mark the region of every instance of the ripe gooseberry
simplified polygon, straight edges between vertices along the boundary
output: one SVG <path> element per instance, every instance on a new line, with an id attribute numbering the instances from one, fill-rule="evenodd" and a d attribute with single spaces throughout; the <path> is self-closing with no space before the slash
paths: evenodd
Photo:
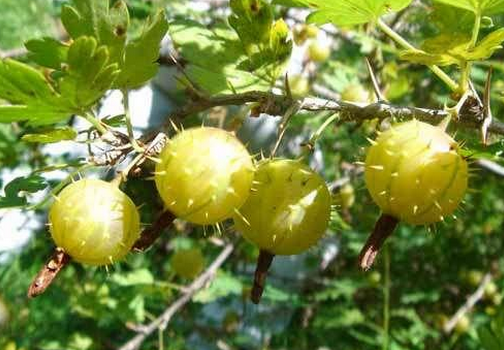
<path id="1" fill-rule="evenodd" d="M 128 253 L 140 234 L 139 215 L 135 205 L 128 196 L 118 189 L 116 185 L 101 180 L 91 179 L 84 179 L 75 182 L 64 188 L 59 194 L 51 208 L 49 214 L 50 231 L 54 242 L 76 261 L 92 265 L 106 265 L 122 259 Z"/>
<path id="2" fill-rule="evenodd" d="M 324 233 L 328 225 L 331 208 L 331 196 L 323 179 L 300 161 L 283 159 L 276 159 L 259 162 L 254 180 L 255 184 L 253 190 L 248 199 L 238 212 L 233 218 L 237 230 L 242 233 L 244 237 L 262 249 L 276 255 L 288 255 L 297 254 L 304 251 L 316 243 Z"/>
<path id="3" fill-rule="evenodd" d="M 181 277 L 191 279 L 197 276 L 203 269 L 205 265 L 203 254 L 199 248 L 191 248 L 189 249 L 182 249 L 175 252 L 171 259 L 171 265 L 175 273 Z"/>
<path id="4" fill-rule="evenodd" d="M 245 238 L 260 248 L 251 295 L 253 303 L 259 303 L 264 287 L 267 272 L 275 255 L 288 255 L 297 254 L 304 251 L 316 243 L 325 232 L 330 218 L 331 204 L 331 197 L 328 189 L 323 179 L 300 161 L 281 159 L 264 160 L 258 164 L 254 179 L 255 187 L 246 202 L 233 217 L 236 229 L 242 233 Z"/>
<path id="5" fill-rule="evenodd" d="M 428 225 L 442 220 L 453 213 L 461 201 L 467 188 L 468 170 L 467 162 L 458 152 L 458 144 L 441 128 L 416 120 L 412 120 L 394 126 L 380 135 L 367 152 L 365 167 L 365 180 L 367 188 L 373 199 L 383 212 L 361 254 L 361 266 L 366 269 L 370 267 L 379 248 L 388 235 L 392 233 L 399 220 L 416 225 Z"/>
<path id="6" fill-rule="evenodd" d="M 253 163 L 250 155 L 241 142 L 231 133 L 224 130 L 210 127 L 200 127 L 182 131 L 169 141 L 160 154 L 160 162 L 156 166 L 155 180 L 158 191 L 167 208 L 177 216 L 189 222 L 206 225 L 217 223 L 231 216 L 245 201 L 249 194 L 253 179 L 254 171 Z"/>
<path id="7" fill-rule="evenodd" d="M 308 57 L 311 61 L 316 62 L 322 62 L 328 59 L 330 55 L 331 51 L 329 46 L 323 44 L 317 41 L 313 41 L 308 48 Z"/>
<path id="8" fill-rule="evenodd" d="M 458 152 L 458 144 L 441 128 L 415 120 L 399 124 L 382 133 L 368 151 L 365 164 L 365 179 L 366 185 L 373 199 L 383 212 L 407 223 L 425 225 L 444 220 L 445 216 L 452 214 L 462 200 L 467 187 L 468 171 L 467 162 Z"/>

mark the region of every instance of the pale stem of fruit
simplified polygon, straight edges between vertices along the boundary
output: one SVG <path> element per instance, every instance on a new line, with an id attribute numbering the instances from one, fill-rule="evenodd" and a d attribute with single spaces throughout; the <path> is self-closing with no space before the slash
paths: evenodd
<path id="1" fill-rule="evenodd" d="M 398 44 L 406 49 L 415 50 L 419 51 L 401 36 L 386 24 L 380 19 L 377 20 L 377 25 L 381 30 Z M 453 80 L 441 69 L 435 65 L 427 65 L 428 68 L 439 78 L 453 91 L 459 90 L 459 85 Z"/>
<path id="2" fill-rule="evenodd" d="M 125 120 L 127 128 L 128 136 L 130 140 L 130 142 L 134 150 L 138 153 L 143 153 L 143 149 L 137 142 L 134 136 L 132 123 L 131 120 L 130 110 L 129 105 L 129 97 L 128 90 L 124 89 L 122 90 L 121 90 L 123 97 L 123 103 L 125 116 Z"/>
<path id="3" fill-rule="evenodd" d="M 389 338 L 390 316 L 390 289 L 391 285 L 390 276 L 390 257 L 389 246 L 385 245 L 383 254 L 384 256 L 384 284 L 383 289 L 384 297 L 383 320 L 383 339 L 382 350 L 389 350 Z"/>
<path id="4" fill-rule="evenodd" d="M 81 116 L 82 117 L 85 119 L 95 127 L 99 133 L 103 135 L 103 134 L 107 133 L 107 129 L 106 128 L 96 116 L 91 112 L 87 111 L 88 112 L 83 112 Z"/>

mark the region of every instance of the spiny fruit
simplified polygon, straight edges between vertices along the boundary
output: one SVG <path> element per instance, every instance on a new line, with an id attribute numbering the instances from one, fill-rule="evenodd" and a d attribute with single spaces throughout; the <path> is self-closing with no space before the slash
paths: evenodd
<path id="1" fill-rule="evenodd" d="M 155 180 L 158 191 L 167 208 L 179 217 L 193 223 L 207 225 L 217 223 L 232 216 L 235 211 L 239 209 L 248 197 L 254 176 L 254 166 L 250 155 L 241 142 L 232 134 L 224 130 L 210 127 L 202 127 L 185 130 L 181 132 L 168 142 L 160 155 L 161 160 L 156 166 Z"/>
<path id="2" fill-rule="evenodd" d="M 308 48 L 308 56 L 311 61 L 318 62 L 322 62 L 328 59 L 330 55 L 331 51 L 329 46 L 323 44 L 317 41 L 313 41 Z"/>
<path id="3" fill-rule="evenodd" d="M 379 136 L 368 151 L 365 164 L 365 179 L 366 185 L 374 201 L 382 209 L 382 214 L 376 223 L 373 231 L 363 248 L 359 257 L 359 264 L 365 271 L 371 267 L 380 248 L 388 236 L 393 232 L 399 220 L 407 223 L 428 225 L 442 220 L 453 213 L 461 201 L 466 191 L 468 174 L 467 162 L 458 152 L 458 145 L 442 128 L 415 120 L 411 120 L 394 126 Z"/>
<path id="4" fill-rule="evenodd" d="M 139 215 L 135 205 L 128 196 L 121 191 L 112 183 L 94 179 L 83 179 L 66 186 L 57 197 L 49 212 L 50 232 L 56 244 L 75 260 L 82 263 L 93 265 L 105 265 L 110 264 L 121 259 L 128 253 L 140 234 Z"/>
<path id="5" fill-rule="evenodd" d="M 366 185 L 373 199 L 383 212 L 399 220 L 412 224 L 421 224 L 425 225 L 440 221 L 455 211 L 464 196 L 467 187 L 468 171 L 467 161 L 458 153 L 458 144 L 441 128 L 416 120 L 412 120 L 394 126 L 381 134 L 368 151 L 365 164 L 365 179 Z"/>
<path id="6" fill-rule="evenodd" d="M 205 265 L 203 254 L 199 248 L 192 248 L 188 249 L 183 249 L 179 250 L 172 256 L 171 261 L 171 265 L 176 274 L 184 278 L 191 279 L 197 276 L 203 269 Z"/>
<path id="7" fill-rule="evenodd" d="M 237 229 L 250 241 L 255 244 L 261 249 L 276 255 L 288 255 L 300 253 L 315 244 L 325 232 L 329 222 L 331 207 L 331 197 L 324 180 L 307 166 L 298 161 L 284 159 L 265 160 L 259 163 L 256 172 L 253 191 L 246 202 L 234 216 L 234 222 Z"/>

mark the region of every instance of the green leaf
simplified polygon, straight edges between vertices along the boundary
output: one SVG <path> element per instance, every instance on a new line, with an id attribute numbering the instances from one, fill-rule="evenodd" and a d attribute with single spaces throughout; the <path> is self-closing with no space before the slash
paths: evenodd
<path id="1" fill-rule="evenodd" d="M 219 270 L 216 277 L 209 287 L 198 292 L 193 298 L 194 302 L 208 303 L 216 300 L 216 299 L 230 295 L 241 295 L 242 291 L 242 283 L 235 277 L 223 271 Z"/>
<path id="2" fill-rule="evenodd" d="M 121 286 L 149 285 L 154 284 L 154 278 L 152 274 L 149 270 L 145 269 L 138 269 L 131 272 L 124 274 L 119 274 L 117 273 L 112 276 L 112 281 L 117 284 Z"/>
<path id="3" fill-rule="evenodd" d="M 408 6 L 412 0 L 296 0 L 292 2 L 298 6 L 302 6 L 313 8 L 317 10 L 308 16 L 307 22 L 320 24 L 331 23 L 337 26 L 348 26 L 362 24 L 375 21 L 380 17 L 388 13 L 398 11 Z M 274 3 L 285 3 L 285 1 L 277 1 Z"/>
<path id="4" fill-rule="evenodd" d="M 485 14 L 495 14 L 504 12 L 504 0 L 433 0 L 436 2 L 446 4 L 451 6 L 456 7 L 469 11 L 473 12 L 480 15 Z"/>
<path id="5" fill-rule="evenodd" d="M 36 39 L 30 40 L 25 43 L 25 46 L 29 52 L 28 54 L 28 58 L 39 65 L 50 68 L 59 70 L 62 64 L 66 61 L 68 49 L 68 46 L 53 38 L 46 37 L 42 39 Z"/>
<path id="6" fill-rule="evenodd" d="M 455 64 L 461 66 L 468 61 L 477 61 L 486 59 L 492 56 L 495 51 L 501 48 L 501 44 L 504 39 L 504 27 L 491 33 L 484 38 L 473 48 L 470 47 L 470 39 L 466 36 L 462 34 L 442 34 L 436 37 L 426 40 L 422 46 L 422 50 L 409 50 L 403 51 L 400 55 L 401 59 L 420 64 L 445 66 Z"/>
<path id="7" fill-rule="evenodd" d="M 52 129 L 42 132 L 34 134 L 27 134 L 23 135 L 21 139 L 26 142 L 39 143 L 54 143 L 59 142 L 65 140 L 73 140 L 77 136 L 77 132 L 73 128 L 69 127 L 64 127 L 60 128 L 56 128 Z"/>
<path id="8" fill-rule="evenodd" d="M 4 105 L 0 106 L 0 123 L 6 123 L 27 120 L 34 124 L 48 124 L 63 120 L 70 116 L 70 112 L 68 108 L 61 106 L 61 98 L 45 78 L 42 73 L 27 65 L 13 60 L 0 61 L 0 98 L 9 102 L 13 105 Z"/>
<path id="9" fill-rule="evenodd" d="M 144 83 L 153 77 L 157 73 L 158 67 L 156 61 L 159 55 L 160 45 L 161 41 L 168 30 L 168 25 L 163 11 L 161 10 L 152 18 L 148 20 L 139 38 L 128 43 L 125 50 L 125 57 L 124 61 L 120 66 L 121 71 L 114 85 L 120 88 L 134 88 Z"/>
<path id="10" fill-rule="evenodd" d="M 61 18 L 62 22 L 70 36 L 74 39 L 84 36 L 90 36 L 95 38 L 100 46 L 103 45 L 107 46 L 111 63 L 115 62 L 119 63 L 122 59 L 124 48 L 126 41 L 126 35 L 129 24 L 129 16 L 126 4 L 121 0 L 116 2 L 112 8 L 109 8 L 109 0 L 72 0 L 73 6 L 64 6 L 62 9 Z"/>
<path id="11" fill-rule="evenodd" d="M 118 73 L 117 64 L 109 64 L 109 57 L 107 48 L 103 46 L 97 47 L 97 41 L 92 37 L 80 37 L 73 42 L 68 51 L 68 69 L 59 83 L 60 92 L 62 96 L 63 102 L 68 108 L 77 111 L 90 107 L 110 88 Z"/>
<path id="12" fill-rule="evenodd" d="M 481 343 L 481 344 L 485 350 L 500 350 L 501 348 L 498 339 L 493 333 L 491 330 L 486 327 L 482 327 L 478 329 L 478 336 Z"/>
<path id="13" fill-rule="evenodd" d="M 504 40 L 504 28 L 499 28 L 501 29 L 496 30 L 489 34 L 478 43 L 476 47 L 472 48 L 465 56 L 466 59 L 474 61 L 487 59 L 491 57 L 495 51 L 502 48 L 501 44 Z"/>
<path id="14" fill-rule="evenodd" d="M 16 178 L 7 184 L 4 189 L 5 195 L 4 197 L 0 196 L 0 208 L 21 207 L 25 206 L 28 204 L 25 196 L 23 195 L 26 193 L 34 193 L 44 189 L 47 187 L 47 183 L 46 183 L 44 178 L 38 175 L 33 175 L 26 177 L 20 177 Z"/>
<path id="15" fill-rule="evenodd" d="M 265 90 L 270 88 L 269 80 L 257 74 L 238 69 L 237 63 L 247 59 L 243 50 L 242 45 L 234 31 L 226 27 L 216 27 L 212 32 L 198 22 L 187 20 L 180 20 L 170 23 L 169 31 L 175 46 L 183 58 L 189 62 L 186 68 L 186 74 L 197 84 L 211 94 L 248 90 L 252 89 Z"/>

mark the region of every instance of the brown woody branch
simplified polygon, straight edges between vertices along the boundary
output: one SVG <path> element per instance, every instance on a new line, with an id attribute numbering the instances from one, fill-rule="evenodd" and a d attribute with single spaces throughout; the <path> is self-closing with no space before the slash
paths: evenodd
<path id="1" fill-rule="evenodd" d="M 138 350 L 147 337 L 148 337 L 158 329 L 165 329 L 168 324 L 177 311 L 181 309 L 184 305 L 188 303 L 197 292 L 214 279 L 216 273 L 219 268 L 228 258 L 231 254 L 234 248 L 233 244 L 230 243 L 225 246 L 217 257 L 207 269 L 187 287 L 182 295 L 173 303 L 158 317 L 149 324 L 141 327 L 142 332 L 137 334 L 130 340 L 119 348 L 118 350 Z"/>
<path id="2" fill-rule="evenodd" d="M 299 101 L 294 101 L 287 96 L 268 92 L 254 91 L 242 93 L 204 97 L 193 102 L 170 114 L 164 126 L 168 127 L 170 119 L 181 119 L 190 115 L 204 111 L 217 106 L 243 105 L 247 103 L 257 103 L 259 112 L 277 116 L 282 115 L 295 103 L 301 104 L 301 110 L 314 112 L 329 111 L 340 114 L 342 120 L 361 122 L 365 120 L 377 118 L 381 120 L 392 117 L 403 119 L 416 119 L 431 123 L 439 123 L 450 114 L 443 110 L 399 106 L 381 101 L 370 104 L 355 103 L 311 97 L 307 97 Z M 458 119 L 452 121 L 453 124 L 465 127 L 480 129 L 483 121 L 479 110 L 469 107 L 462 109 L 462 113 Z M 487 130 L 492 133 L 504 135 L 504 123 L 494 119 Z"/>

